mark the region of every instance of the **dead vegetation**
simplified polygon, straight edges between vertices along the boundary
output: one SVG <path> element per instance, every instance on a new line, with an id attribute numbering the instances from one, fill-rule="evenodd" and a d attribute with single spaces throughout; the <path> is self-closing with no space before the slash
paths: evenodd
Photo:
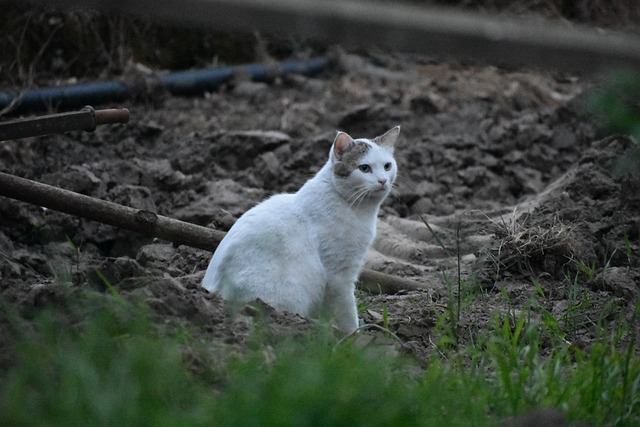
<path id="1" fill-rule="evenodd" d="M 526 218 L 519 218 L 514 210 L 513 215 L 507 220 L 493 221 L 495 237 L 492 246 L 487 251 L 484 257 L 485 268 L 484 272 L 492 282 L 496 282 L 502 277 L 516 274 L 535 275 L 541 271 L 553 275 L 558 274 L 562 275 L 563 268 L 573 259 L 579 251 L 579 247 L 573 235 L 571 226 L 557 220 L 548 225 L 528 225 Z"/>
<path id="2" fill-rule="evenodd" d="M 264 45 L 260 37 L 250 32 L 243 34 L 233 34 L 154 23 L 133 17 L 103 14 L 91 9 L 59 10 L 39 3 L 33 4 L 28 1 L 0 0 L 0 6 L 3 11 L 3 35 L 0 39 L 0 87 L 23 88 L 39 84 L 55 82 L 72 82 L 86 78 L 102 78 L 135 72 L 135 64 L 141 63 L 152 69 L 180 69 L 224 63 L 239 63 L 255 60 L 258 47 Z M 283 39 L 273 43 L 267 43 L 269 54 L 279 58 L 289 56 L 292 51 L 291 43 Z"/>

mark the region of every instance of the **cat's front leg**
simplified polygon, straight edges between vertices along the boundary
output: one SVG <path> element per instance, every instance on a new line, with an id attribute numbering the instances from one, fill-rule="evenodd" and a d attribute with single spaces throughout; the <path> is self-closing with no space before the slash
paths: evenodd
<path id="1" fill-rule="evenodd" d="M 354 282 L 345 286 L 345 283 L 335 284 L 328 283 L 324 304 L 327 311 L 335 321 L 338 328 L 345 332 L 350 333 L 356 330 L 359 326 L 359 322 L 357 314 L 357 305 L 354 292 L 355 288 Z"/>

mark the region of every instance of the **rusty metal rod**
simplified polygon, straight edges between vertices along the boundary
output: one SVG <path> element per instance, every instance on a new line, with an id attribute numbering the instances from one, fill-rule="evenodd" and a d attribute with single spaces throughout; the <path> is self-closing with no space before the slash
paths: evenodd
<path id="1" fill-rule="evenodd" d="M 0 172 L 0 195 L 106 224 L 156 237 L 173 242 L 213 252 L 226 234 L 221 231 L 159 215 L 149 211 L 136 209 L 45 184 Z M 367 269 L 362 269 L 357 287 L 374 292 L 396 293 L 402 290 L 423 290 L 427 287 L 412 280 Z"/>
<path id="2" fill-rule="evenodd" d="M 115 109 L 95 110 L 90 106 L 86 106 L 79 111 L 52 114 L 43 116 L 26 118 L 4 122 L 0 122 L 0 141 L 17 139 L 26 137 L 58 133 L 74 130 L 94 131 L 97 125 L 105 124 L 126 123 L 129 121 L 129 113 L 128 109 Z"/>

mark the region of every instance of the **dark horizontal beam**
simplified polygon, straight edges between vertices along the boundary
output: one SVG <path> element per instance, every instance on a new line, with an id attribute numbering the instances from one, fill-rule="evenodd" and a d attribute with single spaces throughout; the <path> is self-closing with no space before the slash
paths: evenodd
<path id="1" fill-rule="evenodd" d="M 376 46 L 383 49 L 465 59 L 473 58 L 487 63 L 586 72 L 596 71 L 606 68 L 624 66 L 640 70 L 640 38 L 627 34 L 538 19 L 521 19 L 493 16 L 451 9 L 418 7 L 397 2 L 379 2 L 356 0 L 85 0 L 54 0 L 58 5 L 93 7 L 108 12 L 126 13 L 180 25 L 239 31 L 257 30 L 362 47 Z"/>

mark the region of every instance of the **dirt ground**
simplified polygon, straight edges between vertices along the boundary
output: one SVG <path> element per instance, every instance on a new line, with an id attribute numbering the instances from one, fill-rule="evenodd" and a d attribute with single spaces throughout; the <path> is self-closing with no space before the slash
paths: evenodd
<path id="1" fill-rule="evenodd" d="M 0 170 L 81 193 L 226 231 L 240 214 L 273 193 L 294 191 L 325 163 L 335 130 L 343 130 L 355 137 L 372 137 L 398 124 L 403 126 L 396 153 L 399 169 L 396 191 L 382 206 L 376 241 L 367 258 L 366 267 L 417 281 L 425 290 L 392 294 L 358 292 L 362 321 L 387 326 L 419 360 L 426 360 L 436 349 L 447 307 L 458 308 L 456 294 L 460 291 L 460 318 L 454 326 L 463 340 L 487 326 L 493 316 L 506 316 L 530 308 L 534 318 L 546 310 L 557 319 L 568 341 L 584 347 L 595 339 L 596 324 L 629 321 L 639 290 L 640 194 L 637 183 L 611 174 L 614 164 L 632 143 L 626 136 L 602 134 L 581 107 L 595 81 L 576 75 L 516 71 L 481 65 L 442 63 L 422 57 L 376 53 L 358 54 L 340 52 L 328 68 L 316 76 L 287 75 L 264 84 L 239 78 L 212 93 L 193 98 L 164 97 L 154 101 L 119 105 L 131 109 L 130 124 L 101 126 L 93 133 L 73 132 L 0 143 Z M 147 300 L 158 322 L 193 326 L 207 340 L 242 350 L 247 344 L 256 310 L 248 307 L 235 316 L 228 315 L 221 300 L 198 286 L 211 254 L 206 251 L 180 246 L 2 197 L 0 201 L 0 295 L 26 317 L 40 306 L 60 303 L 84 287 L 105 288 L 96 271 L 101 272 L 125 298 Z M 310 326 L 307 319 L 266 309 L 271 330 L 276 335 L 297 334 Z M 11 364 L 11 332 L 0 322 L 0 368 Z M 384 333 L 373 331 L 367 335 L 384 337 Z"/>

